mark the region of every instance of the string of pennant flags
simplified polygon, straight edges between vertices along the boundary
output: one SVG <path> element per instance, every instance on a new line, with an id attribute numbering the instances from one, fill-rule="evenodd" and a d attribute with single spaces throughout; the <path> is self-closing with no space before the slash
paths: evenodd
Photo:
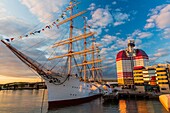
<path id="1" fill-rule="evenodd" d="M 59 22 L 60 22 L 61 17 L 63 19 L 65 19 L 66 15 L 67 17 L 66 13 L 69 9 L 70 10 L 74 2 L 75 4 L 76 0 L 71 0 L 68 7 L 63 11 L 62 10 L 62 14 L 59 16 L 60 17 L 53 22 L 51 23 L 53 24 L 47 25 L 43 28 L 39 30 L 37 30 L 33 32 L 31 32 L 25 35 L 17 37 L 20 39 L 22 39 L 24 37 L 29 37 L 31 35 L 35 35 L 40 33 L 46 30 L 46 29 L 50 29 L 54 27 L 60 28 L 59 27 L 57 24 Z M 10 42 L 16 39 L 13 37 L 12 38 L 4 39 L 9 42 Z M 79 8 L 77 7 L 76 7 L 77 9 Z"/>

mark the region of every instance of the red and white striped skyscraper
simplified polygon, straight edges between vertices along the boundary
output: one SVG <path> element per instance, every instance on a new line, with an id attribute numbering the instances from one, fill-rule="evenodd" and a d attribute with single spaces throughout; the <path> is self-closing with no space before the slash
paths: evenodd
<path id="1" fill-rule="evenodd" d="M 133 85 L 133 67 L 138 66 L 144 66 L 144 67 L 149 65 L 149 58 L 148 56 L 143 50 L 139 49 L 134 49 L 135 45 L 135 44 L 134 40 L 128 40 L 128 48 L 127 48 L 124 50 L 119 51 L 116 58 L 117 74 L 118 84 L 121 85 Z"/>

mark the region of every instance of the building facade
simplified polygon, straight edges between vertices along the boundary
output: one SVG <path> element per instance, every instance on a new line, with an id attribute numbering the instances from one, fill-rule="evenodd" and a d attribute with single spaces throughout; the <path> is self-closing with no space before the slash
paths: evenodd
<path id="1" fill-rule="evenodd" d="M 155 91 L 153 90 L 158 91 L 164 93 L 168 93 L 170 92 L 169 83 L 169 70 L 166 66 L 162 66 L 156 65 L 158 66 L 150 66 L 146 67 L 140 66 L 135 66 L 133 71 L 134 79 L 134 84 L 138 90 L 139 88 L 140 90 L 141 91 Z"/>
<path id="2" fill-rule="evenodd" d="M 156 68 L 156 74 L 157 78 L 156 76 L 157 84 L 158 84 L 160 88 L 160 92 L 165 92 L 166 93 L 170 91 L 169 86 L 169 69 L 165 67 L 159 66 L 157 67 Z"/>
<path id="3" fill-rule="evenodd" d="M 116 57 L 117 76 L 119 86 L 120 85 L 132 85 L 134 84 L 134 80 L 133 71 L 134 66 L 148 66 L 148 62 L 149 60 L 148 56 L 143 50 L 139 49 L 134 49 L 135 45 L 135 44 L 134 40 L 128 40 L 128 47 L 124 50 L 119 51 Z"/>

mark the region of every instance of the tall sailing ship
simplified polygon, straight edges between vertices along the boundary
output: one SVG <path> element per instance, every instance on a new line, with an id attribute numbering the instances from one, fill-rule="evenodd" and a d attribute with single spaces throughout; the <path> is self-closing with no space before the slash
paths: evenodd
<path id="1" fill-rule="evenodd" d="M 68 49 L 67 53 L 59 56 L 56 55 L 52 57 L 48 58 L 48 60 L 62 59 L 63 61 L 65 58 L 66 62 L 64 63 L 59 63 L 58 66 L 59 67 L 55 66 L 51 69 L 44 68 L 46 67 L 29 57 L 24 54 L 20 51 L 15 48 L 10 44 L 2 40 L 1 40 L 18 58 L 28 66 L 37 72 L 44 80 L 47 86 L 48 92 L 48 108 L 50 109 L 54 108 L 67 106 L 72 105 L 83 103 L 101 96 L 101 95 L 103 91 L 101 81 L 102 76 L 101 63 L 102 61 L 99 54 L 99 49 L 96 44 L 94 39 L 95 32 L 88 31 L 87 26 L 86 18 L 84 18 L 84 23 L 83 32 L 81 35 L 77 36 L 73 36 L 73 21 L 75 18 L 80 16 L 86 12 L 87 11 L 83 11 L 73 15 L 73 11 L 74 7 L 78 4 L 73 4 L 66 9 L 70 11 L 70 17 L 58 23 L 57 26 L 59 26 L 67 22 L 70 22 L 69 27 L 69 36 L 68 38 L 58 42 L 55 42 L 52 46 L 52 48 L 56 48 L 62 46 L 67 45 Z M 74 47 L 77 43 L 78 42 L 82 42 L 81 46 L 83 49 L 77 51 L 73 50 L 78 48 L 79 47 Z M 52 69 L 59 68 L 61 67 L 64 69 L 61 71 L 56 72 Z M 64 66 L 60 65 L 64 64 Z M 88 39 L 91 38 L 90 40 Z"/>

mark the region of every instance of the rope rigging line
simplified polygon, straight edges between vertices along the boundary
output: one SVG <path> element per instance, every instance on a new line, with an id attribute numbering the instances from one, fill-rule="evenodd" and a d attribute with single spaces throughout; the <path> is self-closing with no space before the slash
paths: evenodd
<path id="1" fill-rule="evenodd" d="M 41 22 L 40 22 L 31 28 L 29 29 L 33 29 L 39 25 L 43 23 Z M 20 35 L 23 35 L 29 32 L 30 31 L 32 30 L 30 30 Z M 20 36 L 18 33 L 17 35 L 13 33 L 13 35 L 11 36 L 15 36 L 19 35 Z M 49 18 L 50 16 L 47 17 L 47 18 L 43 20 L 43 21 Z"/>
<path id="2" fill-rule="evenodd" d="M 57 48 L 54 49 L 54 50 L 50 55 L 47 59 L 43 66 L 42 65 L 42 69 L 48 61 L 48 58 L 50 58 L 53 54 Z M 49 70 L 55 69 L 54 68 L 59 62 L 61 62 L 61 61 L 63 58 L 57 62 L 56 65 L 55 65 L 50 69 Z M 69 31 L 68 30 L 65 36 L 66 38 L 66 36 Z M 57 39 L 53 42 L 55 42 L 59 39 Z M 48 48 L 44 51 L 45 54 L 45 52 Z M 63 36 L 63 38 L 64 38 L 64 37 Z"/>
<path id="3" fill-rule="evenodd" d="M 63 73 L 66 73 L 67 65 L 68 67 L 68 61 L 69 59 L 68 56 L 64 66 L 63 71 Z"/>
<path id="4" fill-rule="evenodd" d="M 80 77 L 82 77 L 83 66 L 81 66 Z"/>
<path id="5" fill-rule="evenodd" d="M 27 31 L 23 33 L 18 36 L 17 35 L 19 34 L 14 34 L 13 32 L 13 36 L 17 37 L 25 35 L 29 35 L 27 34 L 32 31 L 36 31 L 36 29 L 38 29 L 43 26 L 46 20 L 48 21 L 50 22 L 46 23 L 47 24 L 52 23 L 53 21 L 53 24 L 56 19 L 50 20 L 52 21 L 47 20 L 47 19 L 51 17 L 51 15 L 47 17 L 40 22 L 34 26 L 30 28 L 29 27 Z M 61 11 L 63 16 L 63 14 L 66 15 L 67 15 L 68 11 L 67 13 L 67 9 L 66 11 Z M 64 14 L 65 13 L 67 14 Z M 43 22 L 43 23 L 42 24 L 42 22 Z M 39 28 L 39 26 L 40 26 L 40 27 Z"/>
<path id="6" fill-rule="evenodd" d="M 51 71 L 64 59 L 62 58 L 49 70 Z"/>
<path id="7" fill-rule="evenodd" d="M 76 68 L 80 76 L 81 76 L 80 70 L 78 66 L 76 66 Z M 73 54 L 73 58 L 76 65 L 78 65 L 76 60 Z"/>
<path id="8" fill-rule="evenodd" d="M 46 41 L 48 39 L 41 41 L 37 43 L 32 46 L 29 47 L 24 50 L 21 51 L 23 52 L 34 47 L 35 46 L 40 44 Z M 48 47 L 34 60 L 38 60 L 50 47 Z M 56 34 L 49 36 L 51 37 L 57 34 L 56 32 Z M 48 60 L 47 59 L 45 63 L 47 63 Z M 57 41 L 59 39 L 54 40 Z M 68 31 L 67 30 L 67 32 L 68 32 Z M 67 34 L 67 33 L 66 32 L 66 34 Z M 52 52 L 52 54 L 53 54 L 53 53 Z M 44 63 L 44 65 L 45 65 L 45 64 Z"/>
<path id="9" fill-rule="evenodd" d="M 53 81 L 50 80 L 49 82 L 53 83 L 55 85 L 60 85 L 64 83 L 70 76 L 71 75 L 66 75 L 68 76 L 64 79 L 66 80 L 62 80 L 64 81 L 59 83 L 58 84 Z M 68 64 L 68 57 L 67 60 L 65 64 L 66 67 Z M 63 69 L 63 73 L 64 71 L 66 69 Z M 53 76 L 53 78 L 54 78 L 54 77 Z M 55 79 L 56 79 L 56 78 L 55 77 Z"/>
<path id="10" fill-rule="evenodd" d="M 43 43 L 41 42 L 45 42 L 48 38 L 46 38 L 46 39 L 35 44 L 29 47 L 24 50 L 20 51 L 22 52 L 27 50 L 37 45 Z M 50 37 L 54 36 L 58 33 L 56 31 L 56 33 L 48 37 Z M 55 39 L 55 41 L 56 41 L 56 40 Z"/>
<path id="11" fill-rule="evenodd" d="M 25 49 L 20 52 L 22 52 L 26 51 L 39 44 L 41 44 L 41 43 L 46 41 L 47 40 L 42 40 L 44 41 L 41 41 Z"/>
<path id="12" fill-rule="evenodd" d="M 31 30 L 28 30 L 24 33 L 21 35 L 25 35 L 32 31 L 35 31 L 36 29 L 40 29 L 35 27 L 39 27 L 37 26 L 42 25 L 44 24 L 46 20 L 49 21 L 46 19 L 48 19 L 53 16 L 51 15 L 42 20 L 42 22 L 40 22 L 32 28 L 29 29 Z M 52 20 L 45 24 L 48 24 L 53 22 L 57 19 L 54 19 Z M 67 11 L 61 11 L 63 15 L 64 12 L 67 13 Z M 65 8 L 64 8 L 65 10 L 68 6 Z M 43 21 L 44 23 L 42 23 Z M 32 30 L 33 28 L 34 30 Z M 66 15 L 66 14 L 65 13 L 65 15 Z"/>
<path id="13" fill-rule="evenodd" d="M 90 69 L 89 65 L 86 65 L 88 68 L 90 72 L 91 77 L 93 77 L 92 72 Z"/>

